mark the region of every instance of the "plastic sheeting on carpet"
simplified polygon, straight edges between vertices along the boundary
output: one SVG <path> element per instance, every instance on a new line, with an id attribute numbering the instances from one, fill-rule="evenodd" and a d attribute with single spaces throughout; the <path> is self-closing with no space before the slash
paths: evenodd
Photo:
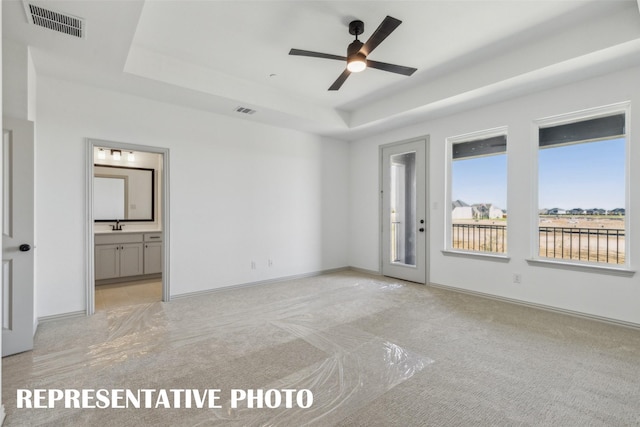
<path id="1" fill-rule="evenodd" d="M 207 354 L 211 355 L 211 378 L 199 379 L 213 389 L 217 387 L 214 371 L 224 364 L 219 358 L 224 356 L 234 370 L 234 357 L 249 361 L 262 350 L 300 340 L 325 355 L 310 364 L 264 382 L 257 377 L 250 385 L 252 389 L 310 389 L 315 401 L 310 409 L 294 408 L 257 409 L 244 406 L 232 408 L 228 399 L 223 400 L 221 409 L 195 409 L 188 411 L 187 425 L 330 425 L 338 422 L 424 369 L 434 361 L 384 338 L 360 330 L 352 324 L 364 316 L 393 308 L 393 293 L 402 289 L 403 284 L 361 280 L 302 296 L 297 293 L 279 298 L 262 296 L 257 300 L 240 302 L 238 296 L 248 295 L 251 290 L 231 290 L 228 304 L 220 304 L 223 293 L 179 300 L 171 304 L 157 303 L 117 308 L 91 319 L 75 338 L 71 331 L 59 330 L 47 338 L 47 352 L 34 351 L 30 368 L 21 374 L 26 377 L 22 387 L 54 388 L 105 387 L 95 379 L 109 377 L 117 386 L 129 388 L 128 376 L 156 378 L 154 385 L 168 389 L 176 386 L 166 372 L 167 365 L 154 360 L 164 357 L 170 360 L 175 371 L 188 372 L 191 363 L 197 363 L 202 370 L 207 366 Z M 73 410 L 62 410 L 63 417 L 74 417 Z M 39 420 L 46 418 L 46 414 L 39 414 Z M 171 354 L 180 354 L 179 358 L 172 358 Z"/>

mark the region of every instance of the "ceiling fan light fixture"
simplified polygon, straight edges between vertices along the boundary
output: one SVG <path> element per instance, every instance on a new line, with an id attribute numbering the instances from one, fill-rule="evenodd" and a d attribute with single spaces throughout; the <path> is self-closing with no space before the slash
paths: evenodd
<path id="1" fill-rule="evenodd" d="M 359 20 L 351 21 L 349 25 L 349 34 L 354 35 L 356 39 L 348 45 L 346 56 L 336 55 L 292 48 L 289 52 L 289 55 L 293 55 L 336 60 L 343 62 L 346 61 L 346 68 L 328 89 L 330 91 L 338 91 L 351 73 L 361 72 L 367 68 L 371 68 L 407 76 L 411 76 L 418 69 L 409 67 L 402 66 L 381 62 L 368 60 L 367 58 L 372 52 L 378 46 L 403 22 L 390 16 L 386 16 L 382 22 L 364 43 L 357 39 L 364 31 L 364 23 Z"/>
<path id="2" fill-rule="evenodd" d="M 347 61 L 347 69 L 351 72 L 355 73 L 363 71 L 367 67 L 366 62 L 366 58 L 364 54 L 360 53 L 355 54 L 350 56 Z"/>

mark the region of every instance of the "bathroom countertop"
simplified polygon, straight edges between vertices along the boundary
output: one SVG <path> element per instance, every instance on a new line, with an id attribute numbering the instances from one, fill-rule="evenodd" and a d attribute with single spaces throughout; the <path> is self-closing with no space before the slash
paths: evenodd
<path id="1" fill-rule="evenodd" d="M 105 230 L 95 231 L 94 234 L 123 234 L 142 233 L 155 233 L 162 232 L 162 230 L 128 230 L 124 229 L 119 231 L 111 230 Z"/>

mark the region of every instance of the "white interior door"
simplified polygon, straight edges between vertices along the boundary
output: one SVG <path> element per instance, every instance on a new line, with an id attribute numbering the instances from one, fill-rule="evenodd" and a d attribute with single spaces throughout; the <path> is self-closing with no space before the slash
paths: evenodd
<path id="1" fill-rule="evenodd" d="M 382 204 L 381 208 L 382 228 L 382 271 L 383 275 L 420 283 L 426 283 L 426 192 L 426 140 L 405 143 L 382 147 Z"/>
<path id="2" fill-rule="evenodd" d="M 2 357 L 33 349 L 34 321 L 34 168 L 34 137 L 33 122 L 25 120 L 3 117 L 2 173 L 2 205 L 3 209 L 2 230 L 3 234 L 2 271 Z"/>

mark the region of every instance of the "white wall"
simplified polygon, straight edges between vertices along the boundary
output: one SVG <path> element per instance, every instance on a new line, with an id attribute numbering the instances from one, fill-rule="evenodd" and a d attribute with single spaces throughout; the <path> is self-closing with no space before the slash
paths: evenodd
<path id="1" fill-rule="evenodd" d="M 3 108 L 3 114 L 8 116 L 32 121 L 35 120 L 34 101 L 36 93 L 35 90 L 35 69 L 29 48 L 17 42 L 3 38 L 2 41 L 3 52 L 2 50 L 3 59 L 2 63 L 3 71 L 3 96 L 2 100 Z"/>
<path id="2" fill-rule="evenodd" d="M 92 138 L 170 148 L 171 239 L 170 294 L 174 295 L 347 266 L 348 145 L 344 142 L 170 105 L 38 75 L 37 97 L 36 186 L 36 213 L 38 256 L 36 265 L 39 315 L 46 316 L 85 310 L 85 304 L 85 175 L 86 137 Z M 267 259 L 273 259 L 273 266 L 268 268 Z M 256 262 L 256 270 L 250 269 L 252 260 Z"/>
<path id="3" fill-rule="evenodd" d="M 631 278 L 529 265 L 524 259 L 530 258 L 531 224 L 535 223 L 537 208 L 533 202 L 531 181 L 536 178 L 531 158 L 535 151 L 533 136 L 533 120 L 554 115 L 631 100 L 632 110 L 630 123 L 631 165 L 631 235 L 628 251 L 634 269 L 639 268 L 640 240 L 640 153 L 639 143 L 640 113 L 640 69 L 634 68 L 477 109 L 434 119 L 424 123 L 353 142 L 350 146 L 350 239 L 349 264 L 354 267 L 379 271 L 378 146 L 384 144 L 430 134 L 429 195 L 429 280 L 434 283 L 640 324 L 640 272 Z M 509 263 L 443 255 L 445 214 L 449 212 L 450 202 L 445 199 L 445 139 L 451 136 L 508 125 L 508 151 Z M 522 284 L 512 284 L 513 273 L 522 274 Z"/>

